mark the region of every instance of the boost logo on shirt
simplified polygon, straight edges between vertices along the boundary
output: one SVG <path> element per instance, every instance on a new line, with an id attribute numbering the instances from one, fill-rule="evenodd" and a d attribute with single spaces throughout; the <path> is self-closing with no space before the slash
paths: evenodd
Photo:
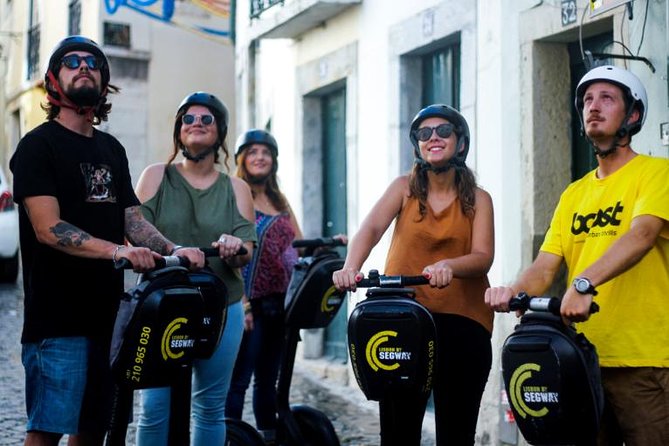
<path id="1" fill-rule="evenodd" d="M 576 213 L 573 214 L 571 229 L 572 234 L 577 235 L 584 233 L 590 233 L 591 229 L 598 227 L 604 228 L 608 226 L 620 226 L 621 221 L 618 217 L 619 213 L 624 209 L 619 200 L 615 206 L 611 206 L 604 209 L 600 209 L 596 213 L 592 213 L 583 215 Z"/>
<path id="2" fill-rule="evenodd" d="M 110 166 L 104 164 L 96 165 L 89 163 L 81 163 L 80 166 L 86 186 L 86 201 L 95 203 L 98 202 L 108 202 L 115 203 L 117 199 L 114 190 Z"/>

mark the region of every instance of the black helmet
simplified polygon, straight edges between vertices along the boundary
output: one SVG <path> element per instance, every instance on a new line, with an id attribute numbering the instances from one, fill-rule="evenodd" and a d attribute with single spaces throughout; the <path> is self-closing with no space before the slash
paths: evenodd
<path id="1" fill-rule="evenodd" d="M 465 162 L 469 149 L 470 139 L 470 134 L 468 125 L 464 117 L 453 107 L 443 104 L 432 104 L 419 111 L 412 121 L 409 136 L 414 148 L 414 154 L 417 159 L 422 159 L 417 139 L 415 133 L 422 121 L 428 118 L 435 117 L 439 117 L 447 120 L 454 125 L 456 134 L 458 138 L 456 154 L 454 159 L 463 163 Z"/>
<path id="2" fill-rule="evenodd" d="M 187 95 L 182 101 L 177 110 L 177 115 L 192 105 L 201 105 L 210 109 L 215 116 L 218 126 L 219 134 L 220 138 L 224 138 L 226 134 L 229 121 L 229 114 L 225 104 L 212 94 L 200 91 Z"/>
<path id="3" fill-rule="evenodd" d="M 235 162 L 242 151 L 248 146 L 255 143 L 268 145 L 274 157 L 278 158 L 278 146 L 274 137 L 267 131 L 260 129 L 250 129 L 239 136 L 236 143 Z"/>
<path id="4" fill-rule="evenodd" d="M 108 59 L 98 44 L 94 41 L 86 37 L 79 35 L 72 35 L 59 42 L 54 49 L 50 57 L 49 62 L 45 76 L 45 83 L 49 83 L 48 74 L 50 71 L 56 79 L 60 69 L 61 59 L 68 53 L 74 51 L 85 51 L 91 53 L 102 61 L 101 68 L 100 67 L 103 93 L 108 86 L 110 79 L 110 73 Z"/>

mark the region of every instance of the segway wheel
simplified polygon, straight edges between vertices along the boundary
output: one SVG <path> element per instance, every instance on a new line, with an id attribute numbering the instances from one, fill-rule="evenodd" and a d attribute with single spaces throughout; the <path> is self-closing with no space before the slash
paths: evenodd
<path id="1" fill-rule="evenodd" d="M 226 437 L 225 446 L 265 446 L 265 442 L 259 432 L 249 424 L 243 421 L 234 419 L 226 418 Z"/>
<path id="2" fill-rule="evenodd" d="M 301 434 L 307 445 L 316 446 L 341 446 L 333 426 L 331 422 L 323 412 L 305 405 L 292 405 L 291 410 L 299 426 Z"/>

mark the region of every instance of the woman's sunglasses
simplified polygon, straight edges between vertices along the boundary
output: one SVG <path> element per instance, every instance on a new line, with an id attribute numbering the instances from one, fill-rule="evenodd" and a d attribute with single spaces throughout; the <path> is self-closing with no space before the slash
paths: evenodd
<path id="1" fill-rule="evenodd" d="M 101 60 L 95 56 L 91 55 L 83 56 L 73 54 L 65 56 L 61 60 L 61 64 L 69 69 L 76 69 L 80 67 L 82 61 L 84 61 L 90 70 L 99 70 L 102 64 Z"/>
<path id="2" fill-rule="evenodd" d="M 187 125 L 191 125 L 195 123 L 196 119 L 199 118 L 201 124 L 206 126 L 211 125 L 214 121 L 214 116 L 209 114 L 200 115 L 186 114 L 182 116 L 182 123 Z"/>
<path id="3" fill-rule="evenodd" d="M 437 134 L 440 138 L 446 138 L 450 137 L 454 130 L 453 124 L 448 123 L 444 123 L 434 127 L 422 127 L 414 131 L 414 135 L 416 139 L 423 142 L 428 141 L 431 137 L 435 130 Z"/>

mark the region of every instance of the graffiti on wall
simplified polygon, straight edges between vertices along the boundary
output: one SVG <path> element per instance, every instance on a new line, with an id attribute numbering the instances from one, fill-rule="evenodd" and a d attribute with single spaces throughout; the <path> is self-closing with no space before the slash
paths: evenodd
<path id="1" fill-rule="evenodd" d="M 204 36 L 229 43 L 232 38 L 231 31 L 231 25 L 233 18 L 231 12 L 231 0 L 104 0 L 106 10 L 110 15 L 114 14 L 122 7 L 131 9 L 152 19 L 157 20 L 191 31 L 204 35 Z"/>

